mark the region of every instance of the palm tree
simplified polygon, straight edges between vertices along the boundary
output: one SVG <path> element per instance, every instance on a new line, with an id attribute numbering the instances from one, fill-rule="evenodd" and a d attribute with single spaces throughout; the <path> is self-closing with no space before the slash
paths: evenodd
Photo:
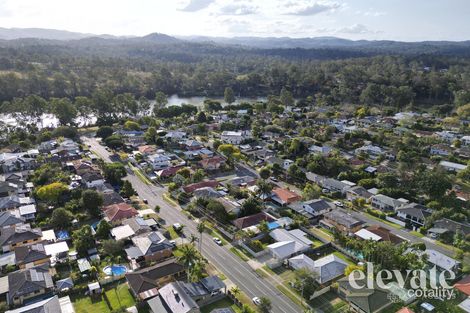
<path id="1" fill-rule="evenodd" d="M 206 228 L 205 222 L 203 219 L 197 226 L 197 231 L 198 231 L 200 235 L 199 244 L 199 252 L 201 252 L 202 241 L 203 237 L 203 233 L 205 232 Z"/>
<path id="2" fill-rule="evenodd" d="M 243 230 L 240 230 L 236 232 L 234 236 L 234 239 L 239 241 L 240 242 L 244 242 L 248 237 L 249 239 L 249 236 L 247 232 Z"/>
<path id="3" fill-rule="evenodd" d="M 193 244 L 199 240 L 199 238 L 193 234 L 190 234 L 189 241 L 190 244 Z"/>
<path id="4" fill-rule="evenodd" d="M 181 254 L 178 258 L 178 261 L 182 263 L 186 270 L 187 276 L 189 281 L 191 274 L 191 268 L 197 263 L 200 258 L 200 257 L 199 253 L 195 250 L 194 246 L 190 244 L 182 245 L 179 249 Z"/>
<path id="5" fill-rule="evenodd" d="M 270 195 L 273 188 L 272 184 L 266 181 L 262 180 L 258 180 L 257 184 L 259 197 L 261 198 L 263 202 L 264 202 L 266 198 Z"/>

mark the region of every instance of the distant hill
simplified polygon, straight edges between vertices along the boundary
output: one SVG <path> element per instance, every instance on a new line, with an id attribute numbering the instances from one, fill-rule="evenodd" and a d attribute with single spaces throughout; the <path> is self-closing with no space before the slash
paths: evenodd
<path id="1" fill-rule="evenodd" d="M 7 40 L 11 40 L 29 38 L 43 39 L 54 40 L 76 40 L 91 37 L 98 37 L 106 39 L 121 38 L 116 36 L 103 34 L 102 35 L 74 32 L 69 31 L 52 29 L 36 28 L 0 28 L 0 39 Z"/>

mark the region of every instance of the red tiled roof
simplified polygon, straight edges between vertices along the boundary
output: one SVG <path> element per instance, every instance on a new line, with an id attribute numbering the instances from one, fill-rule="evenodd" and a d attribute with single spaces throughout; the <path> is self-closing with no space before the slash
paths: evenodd
<path id="1" fill-rule="evenodd" d="M 273 188 L 273 193 L 280 199 L 285 203 L 290 203 L 301 200 L 301 196 L 294 192 L 287 189 L 281 188 L 275 188 L 274 190 Z"/>
<path id="2" fill-rule="evenodd" d="M 108 217 L 109 221 L 117 221 L 125 219 L 135 217 L 133 216 L 139 215 L 138 214 L 137 210 L 133 207 L 126 203 L 121 203 L 117 204 L 114 204 L 103 208 L 104 211 L 106 216 Z"/>
<path id="3" fill-rule="evenodd" d="M 239 218 L 233 221 L 233 224 L 240 229 L 244 229 L 244 228 L 253 226 L 258 224 L 262 221 L 264 220 L 268 222 L 270 222 L 274 221 L 274 219 L 268 215 L 262 212 L 249 216 Z"/>
<path id="4" fill-rule="evenodd" d="M 159 171 L 157 173 L 159 177 L 170 177 L 176 174 L 177 171 L 183 167 L 181 166 L 176 166 L 172 167 L 169 167 Z"/>
<path id="5" fill-rule="evenodd" d="M 205 167 L 212 164 L 217 164 L 225 162 L 225 159 L 223 157 L 219 156 L 215 156 L 213 157 L 204 159 L 200 161 L 200 164 L 204 167 Z"/>
<path id="6" fill-rule="evenodd" d="M 397 313 L 414 313 L 414 311 L 413 311 L 407 307 L 403 307 L 403 308 L 396 312 Z"/>
<path id="7" fill-rule="evenodd" d="M 469 296 L 470 296 L 470 275 L 467 276 L 455 284 L 454 287 L 463 293 Z"/>
<path id="8" fill-rule="evenodd" d="M 188 193 L 192 193 L 193 192 L 197 189 L 205 187 L 210 187 L 214 188 L 218 186 L 219 185 L 218 181 L 214 180 L 210 180 L 208 181 L 203 181 L 196 183 L 190 184 L 183 187 L 184 192 Z"/>

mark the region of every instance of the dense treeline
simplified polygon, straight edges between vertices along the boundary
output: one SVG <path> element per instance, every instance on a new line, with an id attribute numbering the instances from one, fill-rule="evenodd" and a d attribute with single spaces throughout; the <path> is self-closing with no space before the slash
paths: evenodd
<path id="1" fill-rule="evenodd" d="M 396 107 L 400 109 L 409 105 L 444 105 L 444 111 L 452 109 L 451 104 L 462 104 L 470 102 L 470 59 L 435 55 L 411 56 L 375 56 L 363 57 L 371 53 L 340 50 L 273 49 L 267 50 L 185 43 L 181 44 L 156 45 L 151 43 L 137 44 L 117 40 L 89 39 L 85 43 L 58 43 L 37 40 L 22 45 L 9 43 L 0 45 L 0 101 L 11 101 L 15 98 L 37 95 L 45 99 L 54 98 L 69 98 L 73 103 L 76 97 L 82 96 L 91 98 L 97 90 L 104 89 L 115 95 L 129 93 L 137 99 L 142 96 L 152 100 L 157 91 L 184 96 L 222 96 L 226 87 L 231 87 L 236 96 L 263 96 L 280 93 L 282 88 L 286 88 L 297 98 L 311 97 L 321 105 L 360 104 Z"/>

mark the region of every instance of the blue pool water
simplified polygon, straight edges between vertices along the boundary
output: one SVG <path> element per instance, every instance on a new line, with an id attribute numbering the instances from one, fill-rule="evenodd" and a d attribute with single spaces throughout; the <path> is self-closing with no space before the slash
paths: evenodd
<path id="1" fill-rule="evenodd" d="M 276 222 L 271 222 L 269 223 L 268 224 L 268 229 L 271 230 L 279 228 L 281 226 Z"/>
<path id="2" fill-rule="evenodd" d="M 118 276 L 123 275 L 127 273 L 127 268 L 123 265 L 113 265 L 111 266 L 107 266 L 103 268 L 103 271 L 106 275 L 111 276 Z"/>

